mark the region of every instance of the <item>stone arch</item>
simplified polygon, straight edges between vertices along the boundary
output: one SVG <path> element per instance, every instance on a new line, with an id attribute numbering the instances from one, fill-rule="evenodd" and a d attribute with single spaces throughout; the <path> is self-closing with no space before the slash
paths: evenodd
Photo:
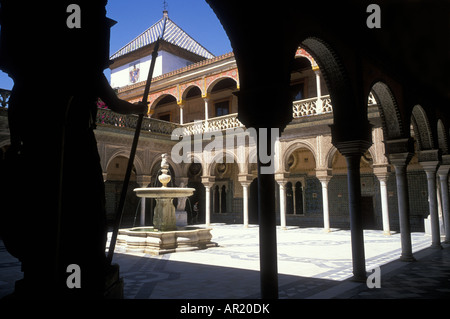
<path id="1" fill-rule="evenodd" d="M 237 78 L 234 77 L 230 75 L 223 75 L 213 80 L 209 83 L 207 83 L 206 88 L 206 94 L 211 94 L 212 91 L 215 86 L 222 81 L 229 79 L 233 80 L 235 83 L 237 88 L 238 83 Z"/>
<path id="2" fill-rule="evenodd" d="M 341 113 L 349 113 L 345 112 L 339 112 L 339 106 L 348 104 L 348 97 L 353 95 L 348 88 L 349 80 L 341 60 L 333 48 L 323 40 L 316 37 L 309 37 L 301 42 L 300 47 L 304 48 L 314 59 L 320 67 L 323 76 L 328 88 L 334 109 L 333 112 L 335 119 L 339 121 Z"/>
<path id="3" fill-rule="evenodd" d="M 297 150 L 303 148 L 308 149 L 313 155 L 316 165 L 316 167 L 318 162 L 316 149 L 308 142 L 307 141 L 304 141 L 300 142 L 296 142 L 290 145 L 286 150 L 283 155 L 282 162 L 283 168 L 282 166 L 283 171 L 287 171 L 289 157 L 292 154 Z"/>
<path id="4" fill-rule="evenodd" d="M 203 163 L 202 154 L 200 154 L 192 152 L 188 152 L 187 157 L 187 158 L 191 160 L 189 162 L 185 162 L 182 168 L 181 173 L 182 171 L 182 176 L 187 176 L 189 168 L 192 163 L 196 163 L 201 165 L 202 166 L 202 170 L 204 173 L 205 169 L 205 164 Z"/>
<path id="5" fill-rule="evenodd" d="M 311 66 L 313 69 L 318 67 L 318 66 L 316 62 L 309 52 L 308 52 L 304 49 L 300 47 L 299 47 L 296 52 L 295 56 L 296 60 L 298 58 L 305 58 L 310 62 Z"/>
<path id="6" fill-rule="evenodd" d="M 391 90 L 388 85 L 381 81 L 377 81 L 372 87 L 371 91 L 374 95 L 377 101 L 378 107 L 382 121 L 384 135 L 386 140 L 397 139 L 409 134 L 405 133 L 403 122 L 402 124 L 401 118 L 396 100 Z"/>
<path id="7" fill-rule="evenodd" d="M 168 93 L 164 93 L 157 97 L 151 104 L 149 108 L 150 111 L 154 111 L 159 102 L 165 98 L 169 96 L 171 96 L 175 99 L 175 103 L 177 101 L 177 97 L 175 95 Z"/>
<path id="8" fill-rule="evenodd" d="M 343 59 L 329 42 L 317 37 L 308 37 L 301 42 L 300 46 L 310 53 L 319 67 L 329 93 L 333 107 L 333 124 L 331 125 L 332 135 L 332 144 L 340 146 L 349 141 L 360 141 L 367 146 L 371 141 L 371 127 L 368 119 L 367 96 L 364 95 L 363 91 L 358 89 L 355 82 L 359 80 L 358 78 L 351 78 Z M 350 57 L 344 60 L 349 61 Z"/>
<path id="9" fill-rule="evenodd" d="M 331 169 L 332 167 L 333 159 L 335 154 L 337 150 L 337 148 L 336 147 L 332 145 L 328 151 L 326 157 L 325 163 L 327 164 L 327 169 Z"/>
<path id="10" fill-rule="evenodd" d="M 239 174 L 244 173 L 242 165 L 240 165 L 238 156 L 237 155 L 234 151 L 223 149 L 222 151 L 217 153 L 212 159 L 211 164 L 210 162 L 207 166 L 207 170 L 204 170 L 209 173 L 209 176 L 213 176 L 214 170 L 217 164 L 220 159 L 224 158 L 227 159 L 223 162 L 226 164 L 237 164 L 239 172 L 238 171 Z M 229 159 L 233 159 L 230 162 Z"/>
<path id="11" fill-rule="evenodd" d="M 423 107 L 419 105 L 414 105 L 411 116 L 411 123 L 412 123 L 419 150 L 429 150 L 434 149 L 435 145 L 434 144 L 432 132 L 428 117 Z"/>
<path id="12" fill-rule="evenodd" d="M 449 154 L 448 136 L 447 134 L 448 130 L 445 125 L 442 119 L 438 119 L 437 126 L 437 137 L 439 149 L 443 152 L 441 153 L 446 155 Z"/>
<path id="13" fill-rule="evenodd" d="M 200 97 L 204 94 L 202 91 L 201 87 L 195 84 L 192 84 L 188 86 L 181 92 L 180 91 L 181 101 L 185 101 L 187 97 L 187 96 L 191 90 L 197 88 L 200 92 L 199 98 Z"/>
<path id="14" fill-rule="evenodd" d="M 130 157 L 129 151 L 121 150 L 119 150 L 115 152 L 107 159 L 106 164 L 105 170 L 106 172 L 108 168 L 112 161 L 117 157 L 123 157 L 128 159 L 129 161 L 129 155 Z M 136 175 L 139 175 L 143 174 L 144 170 L 144 165 L 138 154 L 136 154 L 135 157 L 134 162 L 134 166 L 136 170 Z"/>

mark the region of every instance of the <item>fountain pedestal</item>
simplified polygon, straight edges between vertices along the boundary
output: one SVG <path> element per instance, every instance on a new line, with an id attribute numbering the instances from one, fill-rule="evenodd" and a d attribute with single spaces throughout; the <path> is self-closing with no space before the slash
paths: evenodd
<path id="1" fill-rule="evenodd" d="M 156 199 L 156 204 L 154 212 L 154 216 L 153 221 L 154 227 L 161 231 L 171 231 L 177 229 L 176 222 L 175 208 L 173 204 L 173 199 L 167 198 L 162 199 Z"/>

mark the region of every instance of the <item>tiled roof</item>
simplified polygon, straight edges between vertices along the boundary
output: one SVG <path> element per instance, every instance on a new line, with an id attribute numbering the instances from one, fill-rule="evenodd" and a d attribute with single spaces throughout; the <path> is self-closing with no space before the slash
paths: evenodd
<path id="1" fill-rule="evenodd" d="M 164 19 L 167 19 L 166 27 L 163 40 L 205 58 L 212 58 L 215 56 L 196 41 L 171 20 L 165 14 L 163 18 L 156 23 L 111 56 L 110 59 L 113 60 L 151 44 L 155 42 L 160 36 L 162 32 L 164 21 Z"/>

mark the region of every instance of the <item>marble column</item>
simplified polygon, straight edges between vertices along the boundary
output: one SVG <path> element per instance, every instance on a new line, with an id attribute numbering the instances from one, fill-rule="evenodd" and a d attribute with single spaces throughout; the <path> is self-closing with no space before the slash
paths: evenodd
<path id="1" fill-rule="evenodd" d="M 241 184 L 243 188 L 243 224 L 245 228 L 248 228 L 249 224 L 249 220 L 248 201 L 248 188 L 250 184 L 251 183 L 247 183 L 241 182 Z"/>
<path id="2" fill-rule="evenodd" d="M 281 229 L 285 230 L 286 228 L 286 201 L 285 182 L 283 181 L 277 181 L 279 186 L 280 206 L 280 223 Z"/>
<path id="3" fill-rule="evenodd" d="M 139 185 L 142 188 L 146 188 L 151 182 L 151 176 L 149 175 L 138 175 L 136 179 L 136 181 Z M 141 201 L 140 206 L 140 226 L 145 226 L 145 220 L 146 202 L 146 198 L 143 197 L 139 200 Z"/>
<path id="4" fill-rule="evenodd" d="M 396 176 L 397 192 L 398 208 L 401 238 L 401 242 L 402 252 L 400 258 L 401 261 L 407 261 L 405 262 L 415 261 L 412 251 L 411 233 L 409 215 L 410 215 L 409 200 L 407 176 L 406 168 L 412 156 L 411 152 L 410 153 L 394 154 L 390 155 L 390 161 L 394 166 Z"/>
<path id="5" fill-rule="evenodd" d="M 330 224 L 329 211 L 328 190 L 328 184 L 331 178 L 331 176 L 320 176 L 322 177 L 318 177 L 322 187 L 322 193 L 323 211 L 324 231 L 326 232 L 330 232 Z"/>
<path id="6" fill-rule="evenodd" d="M 183 113 L 184 109 L 183 111 L 184 107 L 184 102 L 183 104 L 182 102 L 178 104 L 179 108 L 180 121 L 179 121 L 181 126 L 182 125 L 184 124 L 184 111 Z"/>
<path id="7" fill-rule="evenodd" d="M 205 120 L 207 121 L 209 118 L 209 97 L 205 97 L 204 100 L 204 104 L 205 102 L 204 106 Z"/>
<path id="8" fill-rule="evenodd" d="M 322 94 L 321 89 L 321 81 L 320 72 L 319 68 L 314 69 L 314 71 L 316 76 L 316 80 L 317 98 L 316 107 L 317 113 L 323 113 L 323 107 L 321 98 Z"/>
<path id="9" fill-rule="evenodd" d="M 204 185 L 205 189 L 205 222 L 206 226 L 210 226 L 211 222 L 211 200 L 210 202 L 211 194 L 210 190 L 213 185 L 214 185 L 215 177 L 209 176 L 202 176 L 202 184 Z"/>
<path id="10" fill-rule="evenodd" d="M 388 203 L 388 198 L 387 187 L 386 183 L 389 175 L 388 166 L 381 166 L 377 167 L 374 167 L 374 174 L 378 179 L 380 183 L 381 206 L 382 210 L 382 218 L 383 230 L 383 234 L 389 236 L 391 235 L 390 230 L 389 214 Z"/>
<path id="11" fill-rule="evenodd" d="M 429 161 L 425 162 L 419 162 L 424 169 L 427 176 L 428 193 L 429 201 L 429 210 L 430 216 L 431 230 L 432 242 L 431 247 L 441 249 L 439 222 L 438 207 L 437 202 L 436 179 L 436 173 L 439 162 L 435 161 Z"/>
<path id="12" fill-rule="evenodd" d="M 449 197 L 448 178 L 448 174 L 450 167 L 450 165 L 441 165 L 438 170 L 439 179 L 441 188 L 442 208 L 442 215 L 444 223 L 445 237 L 445 243 L 450 243 L 450 208 Z"/>
<path id="13" fill-rule="evenodd" d="M 210 192 L 211 186 L 207 185 L 205 185 L 205 222 L 206 226 L 209 226 L 210 224 L 210 215 L 211 217 L 210 208 Z"/>

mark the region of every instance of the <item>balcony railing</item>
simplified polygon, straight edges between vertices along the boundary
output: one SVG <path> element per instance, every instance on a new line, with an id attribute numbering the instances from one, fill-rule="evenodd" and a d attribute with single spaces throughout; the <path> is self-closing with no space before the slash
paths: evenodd
<path id="1" fill-rule="evenodd" d="M 166 135 L 171 135 L 174 130 L 181 128 L 182 134 L 186 136 L 237 128 L 245 126 L 237 119 L 237 113 L 227 115 L 206 120 L 196 121 L 191 123 L 181 124 L 173 123 L 151 118 L 144 118 L 142 126 L 142 131 Z M 333 111 L 330 95 L 326 95 L 319 98 L 313 98 L 296 101 L 293 102 L 293 119 L 329 113 Z M 97 125 L 104 126 L 110 126 L 127 129 L 136 129 L 138 116 L 117 114 L 106 108 L 99 107 L 96 120 Z M 6 110 L 9 104 L 10 91 L 0 89 L 0 109 Z M 374 95 L 370 94 L 368 102 L 368 106 L 376 105 L 376 101 Z M 5 112 L 0 112 L 1 116 L 7 116 Z"/>
<path id="2" fill-rule="evenodd" d="M 99 108 L 97 112 L 96 125 L 107 125 L 116 127 L 121 128 L 136 129 L 137 124 L 138 116 L 134 115 L 122 115 L 111 111 L 111 110 L 103 108 Z M 178 124 L 155 119 L 149 118 L 144 118 L 143 121 L 141 130 L 153 133 L 171 135 L 174 129 L 175 129 L 181 126 Z"/>

